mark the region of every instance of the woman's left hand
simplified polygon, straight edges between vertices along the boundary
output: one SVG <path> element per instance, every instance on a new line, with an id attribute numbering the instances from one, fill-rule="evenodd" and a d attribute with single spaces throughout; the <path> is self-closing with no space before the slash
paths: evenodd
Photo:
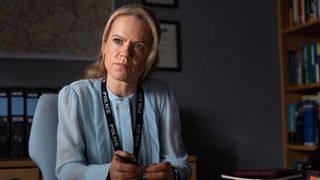
<path id="1" fill-rule="evenodd" d="M 150 165 L 145 169 L 143 178 L 146 179 L 150 180 L 155 179 L 164 179 L 173 180 L 174 176 L 174 172 L 173 172 L 171 164 L 168 162 L 166 161 L 158 164 L 154 164 Z"/>

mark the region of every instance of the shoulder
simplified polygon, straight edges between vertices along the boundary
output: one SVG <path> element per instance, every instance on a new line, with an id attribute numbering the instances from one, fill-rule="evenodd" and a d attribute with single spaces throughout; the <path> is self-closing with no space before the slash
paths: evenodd
<path id="1" fill-rule="evenodd" d="M 163 105 L 176 101 L 173 89 L 167 82 L 159 80 L 153 79 L 149 79 L 144 82 L 143 87 L 144 91 L 146 96 L 148 96 L 153 99 L 154 99 L 156 103 L 154 104 Z"/>
<path id="2" fill-rule="evenodd" d="M 101 79 L 86 79 L 82 80 L 79 80 L 72 82 L 69 86 L 76 90 L 77 91 L 87 89 L 99 89 L 100 85 Z"/>
<path id="3" fill-rule="evenodd" d="M 67 93 L 70 94 L 75 94 L 78 96 L 85 96 L 94 93 L 94 94 L 100 91 L 100 83 L 101 79 L 86 79 L 84 80 L 78 80 L 73 82 L 68 85 L 64 86 L 60 91 L 59 94 Z"/>
<path id="4" fill-rule="evenodd" d="M 171 86 L 166 82 L 161 80 L 155 79 L 150 79 L 146 80 L 143 84 L 143 88 L 149 93 L 161 94 L 171 92 L 172 90 Z"/>

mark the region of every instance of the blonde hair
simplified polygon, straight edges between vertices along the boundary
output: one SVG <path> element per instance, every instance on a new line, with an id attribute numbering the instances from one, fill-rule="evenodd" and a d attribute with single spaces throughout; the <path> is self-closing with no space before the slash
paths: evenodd
<path id="1" fill-rule="evenodd" d="M 144 73 L 140 79 L 143 80 L 150 76 L 156 64 L 157 60 L 157 54 L 158 46 L 160 38 L 160 25 L 158 20 L 153 12 L 149 9 L 144 6 L 137 4 L 132 5 L 125 5 L 115 10 L 111 15 L 105 27 L 102 38 L 101 46 L 101 50 L 98 58 L 96 62 L 89 66 L 85 73 L 84 78 L 86 79 L 106 77 L 107 73 L 104 63 L 103 50 L 104 44 L 108 37 L 112 25 L 116 18 L 122 16 L 133 16 L 146 22 L 150 29 L 152 33 L 152 45 L 151 50 L 146 62 Z"/>

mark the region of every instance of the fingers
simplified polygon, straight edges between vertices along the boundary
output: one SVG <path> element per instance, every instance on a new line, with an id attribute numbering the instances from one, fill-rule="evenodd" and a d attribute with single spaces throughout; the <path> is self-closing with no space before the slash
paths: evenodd
<path id="1" fill-rule="evenodd" d="M 111 179 L 135 179 L 137 178 L 140 171 L 139 166 L 131 164 L 126 163 L 121 160 L 117 155 L 114 155 L 111 163 L 110 170 L 110 175 Z M 135 156 L 131 154 L 123 151 L 118 151 L 114 154 L 122 155 L 121 156 L 129 159 L 131 160 Z"/>
<path id="2" fill-rule="evenodd" d="M 110 170 L 110 176 L 112 180 L 122 179 L 126 179 L 130 180 L 133 179 L 131 180 L 136 180 L 138 176 L 136 174 L 128 172 L 121 172 L 115 171 L 111 172 Z"/>
<path id="3" fill-rule="evenodd" d="M 134 160 L 136 159 L 134 155 L 127 152 L 118 150 L 119 151 L 117 151 L 114 153 L 124 157 Z"/>
<path id="4" fill-rule="evenodd" d="M 171 164 L 168 162 L 164 162 L 157 164 L 153 164 L 149 166 L 145 169 L 144 176 L 144 178 L 149 180 L 154 179 L 173 179 L 173 172 Z"/>
<path id="5" fill-rule="evenodd" d="M 117 157 L 120 162 L 127 164 L 134 164 L 132 165 L 140 166 L 139 161 L 138 163 L 135 159 L 119 155 L 120 154 L 115 154 L 116 158 Z"/>

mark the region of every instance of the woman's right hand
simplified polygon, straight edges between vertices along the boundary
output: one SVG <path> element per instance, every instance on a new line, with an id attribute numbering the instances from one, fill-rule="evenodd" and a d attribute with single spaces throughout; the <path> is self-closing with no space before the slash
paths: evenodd
<path id="1" fill-rule="evenodd" d="M 117 156 L 115 155 L 117 154 L 124 157 L 131 159 L 135 159 L 134 155 L 124 151 L 116 151 L 113 157 L 110 168 L 110 176 L 111 180 L 119 180 L 126 179 L 131 180 L 129 179 L 135 180 L 138 178 L 140 171 L 140 167 L 136 165 L 121 162 L 120 158 Z"/>

